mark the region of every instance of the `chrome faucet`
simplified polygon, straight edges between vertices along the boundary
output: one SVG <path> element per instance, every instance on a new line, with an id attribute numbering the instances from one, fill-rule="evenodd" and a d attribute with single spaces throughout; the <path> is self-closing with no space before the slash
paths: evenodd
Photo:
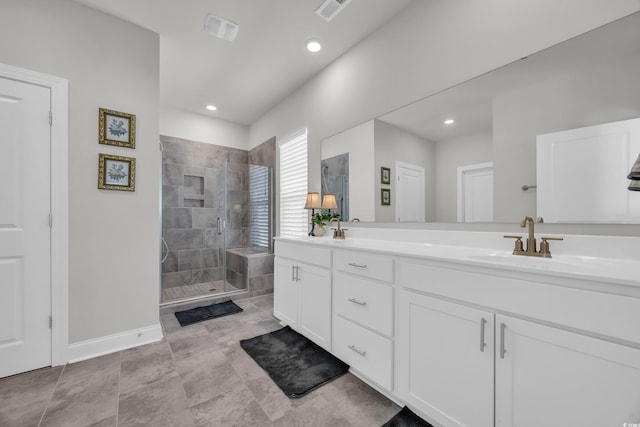
<path id="1" fill-rule="evenodd" d="M 516 239 L 513 254 L 517 255 L 534 256 L 538 257 L 551 258 L 551 254 L 549 246 L 548 240 L 563 240 L 563 237 L 541 237 L 542 241 L 540 245 L 540 250 L 538 251 L 536 247 L 536 242 L 534 230 L 534 223 L 544 223 L 543 217 L 539 217 L 535 220 L 529 216 L 524 216 L 520 224 L 522 228 L 528 227 L 528 236 L 526 244 L 526 249 L 523 248 L 522 236 L 512 235 L 505 235 L 504 238 L 512 238 Z"/>
<path id="2" fill-rule="evenodd" d="M 338 225 L 337 229 L 334 229 L 333 239 L 339 239 L 343 240 L 345 239 L 345 235 L 344 231 L 347 229 L 341 229 L 340 221 L 340 217 L 333 217 L 335 218 L 331 218 L 330 222 L 337 221 Z"/>

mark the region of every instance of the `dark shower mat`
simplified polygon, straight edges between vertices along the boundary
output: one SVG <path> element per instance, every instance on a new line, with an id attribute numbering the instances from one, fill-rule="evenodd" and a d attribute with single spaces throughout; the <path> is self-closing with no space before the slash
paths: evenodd
<path id="1" fill-rule="evenodd" d="M 241 347 L 262 367 L 281 390 L 290 398 L 298 398 L 342 375 L 348 371 L 349 366 L 303 336 L 294 331 L 287 326 L 271 333 L 240 341 Z"/>
<path id="2" fill-rule="evenodd" d="M 214 304 L 207 306 L 199 307 L 174 313 L 181 326 L 184 326 L 218 317 L 234 314 L 243 311 L 243 309 L 236 305 L 232 300 Z"/>
<path id="3" fill-rule="evenodd" d="M 386 423 L 381 427 L 433 427 L 431 424 L 425 421 L 409 409 L 408 407 L 404 406 L 399 412 Z"/>

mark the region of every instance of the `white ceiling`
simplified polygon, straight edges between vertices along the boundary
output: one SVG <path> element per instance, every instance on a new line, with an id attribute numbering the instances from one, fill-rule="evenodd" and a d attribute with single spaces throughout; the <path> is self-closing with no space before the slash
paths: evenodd
<path id="1" fill-rule="evenodd" d="M 414 0 L 353 0 L 329 23 L 314 13 L 324 0 L 74 0 L 80 3 L 146 28 L 160 34 L 160 101 L 162 106 L 172 107 L 247 125 L 254 122 L 287 96 L 360 41 L 390 20 L 396 14 Z M 208 12 L 239 24 L 238 36 L 232 43 L 207 34 L 203 29 L 205 18 Z M 321 40 L 323 48 L 319 53 L 311 54 L 306 51 L 305 42 L 312 37 Z M 207 104 L 213 104 L 219 109 L 213 113 L 204 109 Z"/>

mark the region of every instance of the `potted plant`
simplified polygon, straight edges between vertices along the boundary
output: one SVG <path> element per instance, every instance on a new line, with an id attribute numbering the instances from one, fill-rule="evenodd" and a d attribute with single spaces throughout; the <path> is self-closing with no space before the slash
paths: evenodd
<path id="1" fill-rule="evenodd" d="M 313 221 L 316 226 L 316 228 L 314 232 L 315 236 L 319 237 L 323 236 L 325 231 L 324 227 L 329 223 L 332 218 L 339 218 L 339 214 L 324 213 L 320 212 L 314 216 Z"/>

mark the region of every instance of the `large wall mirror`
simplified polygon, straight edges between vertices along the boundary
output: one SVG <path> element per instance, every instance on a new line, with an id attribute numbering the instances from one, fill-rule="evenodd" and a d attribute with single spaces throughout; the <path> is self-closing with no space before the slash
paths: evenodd
<path id="1" fill-rule="evenodd" d="M 321 146 L 321 158 L 325 160 L 348 153 L 348 177 L 349 217 L 344 219 L 381 222 L 416 221 L 460 223 L 460 185 L 478 186 L 479 207 L 468 215 L 478 222 L 516 222 L 524 215 L 536 215 L 536 136 L 544 134 L 640 117 L 640 12 L 617 21 L 391 112 L 324 140 Z M 381 167 L 390 168 L 390 184 L 383 183 L 380 176 Z M 416 194 L 420 187 L 414 185 L 421 170 L 424 176 L 423 194 Z M 423 214 L 410 211 L 413 206 L 424 204 Z M 381 197 L 390 197 L 390 204 L 383 204 Z M 409 183 L 409 187 L 397 185 L 398 181 Z M 455 123 L 444 124 L 451 118 Z"/>

